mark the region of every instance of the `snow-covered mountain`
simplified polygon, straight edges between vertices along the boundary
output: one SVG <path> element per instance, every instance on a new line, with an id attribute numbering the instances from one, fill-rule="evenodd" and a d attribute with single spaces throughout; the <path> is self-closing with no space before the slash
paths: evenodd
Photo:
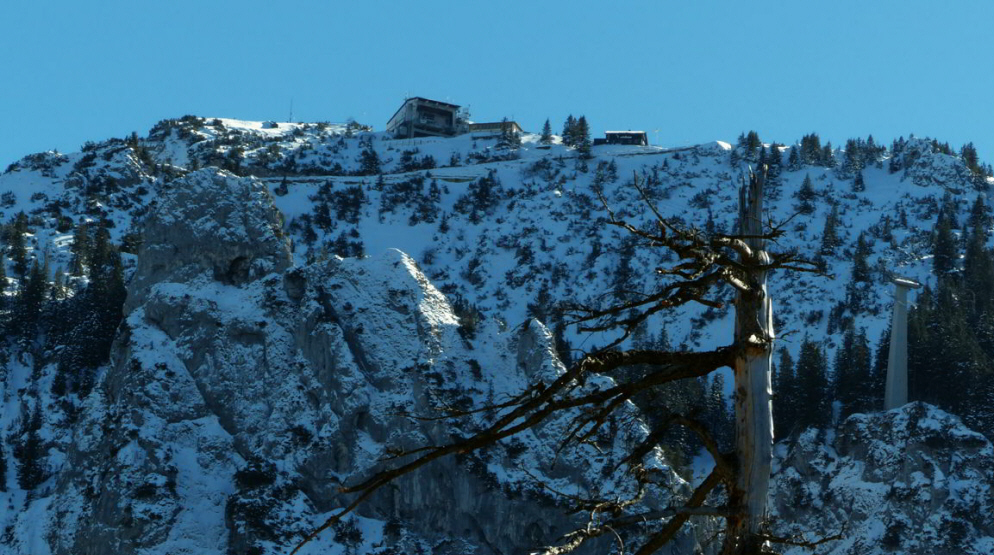
<path id="1" fill-rule="evenodd" d="M 958 418 L 923 403 L 911 403 L 899 409 L 878 413 L 852 415 L 836 433 L 810 429 L 793 445 L 780 444 L 772 488 L 774 518 L 782 534 L 812 541 L 841 532 L 843 539 L 821 545 L 819 553 L 869 555 L 889 553 L 978 554 L 994 552 L 994 523 L 984 516 L 994 512 L 994 448 L 984 436 L 966 428 Z M 810 553 L 799 546 L 789 553 Z"/>
<path id="2" fill-rule="evenodd" d="M 758 150 L 719 142 L 682 148 L 598 146 L 589 161 L 558 142 L 542 146 L 537 135 L 525 134 L 520 147 L 469 137 L 394 140 L 356 124 L 274 124 L 188 117 L 161 122 L 146 136 L 86 144 L 78 154 L 44 153 L 24 158 L 0 176 L 0 220 L 26 224 L 27 256 L 70 275 L 56 280 L 55 299 L 71 298 L 91 280 L 72 243 L 82 227 L 103 229 L 122 252 L 128 283 L 125 316 L 106 363 L 95 370 L 91 387 L 60 387 L 66 350 L 40 336 L 6 343 L 1 424 L 6 472 L 0 553 L 280 553 L 342 503 L 337 487 L 367 472 L 391 449 L 444 441 L 478 422 L 413 422 L 403 414 L 432 415 L 442 407 L 470 407 L 516 393 L 535 375 L 556 375 L 569 349 L 591 350 L 614 336 L 581 334 L 564 325 L 557 301 L 592 303 L 653 290 L 656 267 L 673 261 L 608 227 L 599 195 L 620 216 L 643 222 L 652 214 L 630 183 L 637 178 L 661 213 L 705 229 L 733 229 L 739 179 L 760 157 Z M 931 279 L 932 230 L 941 205 L 953 208 L 961 222 L 990 181 L 933 140 L 909 139 L 889 149 L 865 148 L 857 161 L 829 149 L 837 162 L 797 155 L 801 146 L 768 148 L 780 160 L 771 179 L 770 217 L 789 231 L 777 247 L 819 254 L 830 278 L 782 272 L 770 280 L 777 318 L 787 348 L 797 353 L 800 331 L 823 339 L 830 350 L 839 343 L 839 306 L 845 305 L 858 236 L 869 238 L 870 280 L 857 284 L 866 302 L 842 315 L 875 339 L 886 329 L 890 271 L 925 282 Z M 612 481 L 613 449 L 583 451 L 553 469 L 549 444 L 562 430 L 555 421 L 491 451 L 441 462 L 376 495 L 354 520 L 311 545 L 309 553 L 516 553 L 553 540 L 576 523 L 559 514 L 561 499 L 539 484 L 564 492 L 626 487 Z M 733 315 L 729 309 L 690 308 L 658 317 L 633 342 L 663 341 L 696 350 L 730 342 Z M 808 472 L 820 484 L 859 459 L 803 435 L 796 449 L 821 450 L 839 458 Z M 666 475 L 675 496 L 686 492 L 693 477 L 658 454 L 654 462 Z M 29 443 L 42 468 L 27 490 L 19 474 Z M 961 476 L 966 489 L 989 487 L 990 468 Z M 12 261 L 6 296 L 12 299 L 28 285 Z M 690 552 L 709 535 L 688 531 L 672 552 Z M 879 434 L 869 417 L 849 419 L 843 429 Z M 969 545 L 982 547 L 991 530 L 971 523 Z M 822 241 L 827 220 L 834 220 L 835 242 Z M 631 443 L 646 432 L 635 426 L 619 441 Z M 826 524 L 808 514 L 796 514 L 803 524 Z M 787 452 L 780 473 L 798 465 Z M 803 487 L 783 479 L 781 488 Z"/>

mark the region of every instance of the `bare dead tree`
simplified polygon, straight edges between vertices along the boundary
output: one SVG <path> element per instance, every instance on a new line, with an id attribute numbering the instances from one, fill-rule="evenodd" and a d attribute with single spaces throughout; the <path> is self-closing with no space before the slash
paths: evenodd
<path id="1" fill-rule="evenodd" d="M 740 191 L 740 228 L 736 234 L 707 233 L 695 228 L 678 225 L 658 212 L 636 178 L 633 185 L 654 217 L 649 227 L 638 226 L 617 216 L 603 200 L 609 223 L 639 238 L 649 248 L 670 250 L 679 260 L 674 266 L 654 270 L 660 281 L 654 291 L 630 301 L 602 308 L 576 305 L 568 307 L 581 331 L 620 331 L 620 337 L 606 348 L 585 356 L 550 383 L 536 382 L 507 402 L 475 411 L 450 411 L 440 418 L 461 418 L 484 410 L 497 412 L 493 421 L 466 437 L 448 444 L 392 453 L 385 467 L 361 482 L 340 488 L 341 493 L 355 495 L 351 501 L 293 548 L 291 555 L 350 513 L 384 485 L 442 457 L 475 451 L 542 424 L 554 415 L 570 414 L 569 426 L 559 448 L 591 441 L 622 405 L 640 393 L 680 380 L 705 376 L 722 367 L 735 369 L 736 449 L 724 453 L 706 425 L 689 415 L 675 414 L 659 406 L 664 416 L 640 443 L 632 447 L 618 466 L 634 481 L 636 494 L 628 499 L 569 499 L 573 511 L 589 514 L 587 526 L 565 535 L 559 545 L 544 548 L 543 555 L 563 555 L 596 537 L 638 530 L 634 555 L 649 555 L 671 541 L 691 517 L 706 516 L 725 519 L 721 555 L 755 555 L 769 552 L 769 542 L 799 543 L 795 540 L 774 537 L 764 530 L 773 438 L 770 381 L 770 359 L 774 339 L 771 304 L 765 284 L 768 272 L 779 269 L 818 273 L 817 267 L 792 251 L 768 252 L 765 247 L 785 234 L 784 226 L 762 221 L 762 200 L 765 171 L 751 175 Z M 730 345 L 703 352 L 616 349 L 639 326 L 660 312 L 694 303 L 712 307 L 723 307 L 720 292 L 727 285 L 736 290 L 736 333 Z M 655 473 L 644 465 L 645 458 L 658 447 L 666 431 L 675 426 L 683 426 L 698 437 L 715 462 L 715 468 L 688 497 L 663 510 L 645 511 L 640 502 L 649 488 L 660 487 Z M 650 369 L 635 379 L 611 381 L 590 388 L 586 382 L 590 375 L 617 376 L 619 369 L 640 364 Z"/>

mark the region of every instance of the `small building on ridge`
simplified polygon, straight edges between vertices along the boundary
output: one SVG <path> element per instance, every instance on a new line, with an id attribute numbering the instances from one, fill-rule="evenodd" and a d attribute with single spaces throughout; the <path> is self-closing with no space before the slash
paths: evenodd
<path id="1" fill-rule="evenodd" d="M 397 138 L 408 138 L 434 136 L 451 137 L 465 131 L 463 124 L 458 117 L 459 105 L 418 97 L 413 97 L 407 99 L 387 123 L 386 130 Z"/>
<path id="2" fill-rule="evenodd" d="M 469 132 L 476 137 L 483 137 L 498 136 L 512 132 L 520 134 L 525 133 L 520 125 L 514 121 L 506 121 L 481 123 L 469 123 Z"/>
<path id="3" fill-rule="evenodd" d="M 648 146 L 649 144 L 646 132 L 642 131 L 605 131 L 605 138 L 596 138 L 593 142 L 594 146 L 607 144 L 622 145 Z"/>

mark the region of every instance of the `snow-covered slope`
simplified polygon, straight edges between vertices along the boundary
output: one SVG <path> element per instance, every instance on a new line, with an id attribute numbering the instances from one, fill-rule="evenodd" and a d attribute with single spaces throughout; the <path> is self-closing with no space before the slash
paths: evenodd
<path id="1" fill-rule="evenodd" d="M 405 414 L 434 418 L 447 407 L 470 408 L 517 394 L 536 376 L 553 379 L 562 371 L 548 330 L 538 321 L 522 330 L 503 331 L 488 323 L 467 336 L 444 296 L 435 289 L 410 257 L 395 249 L 364 259 L 329 258 L 292 268 L 287 244 L 269 193 L 260 182 L 207 168 L 172 182 L 144 224 L 143 241 L 129 290 L 126 322 L 97 388 L 76 407 L 51 406 L 50 385 L 55 365 L 40 366 L 39 376 L 25 377 L 26 368 L 14 367 L 11 378 L 28 382 L 34 402 L 46 405 L 41 429 L 48 445 L 47 478 L 27 495 L 9 482 L 6 545 L 12 553 L 169 554 L 280 553 L 347 501 L 336 489 L 367 474 L 393 451 L 441 443 L 474 428 L 478 421 L 411 421 Z M 612 481 L 618 452 L 611 445 L 581 446 L 554 466 L 553 444 L 562 434 L 565 421 L 555 420 L 498 448 L 441 461 L 381 491 L 360 509 L 357 518 L 309 546 L 306 554 L 345 548 L 367 552 L 386 544 L 401 552 L 465 553 L 515 552 L 550 543 L 576 523 L 562 515 L 555 492 L 574 493 L 605 487 L 622 494 L 629 485 Z M 656 453 L 649 461 L 679 494 L 688 487 Z M 642 440 L 646 432 L 639 426 L 626 426 L 618 447 Z M 686 535 L 680 546 L 693 546 L 693 535 Z M 665 498 L 647 501 L 659 507 Z"/>
<path id="2" fill-rule="evenodd" d="M 926 404 L 914 403 L 887 412 L 852 415 L 835 434 L 809 429 L 789 450 L 782 444 L 772 486 L 773 519 L 780 534 L 813 541 L 842 532 L 843 539 L 824 544 L 818 552 L 836 555 L 870 555 L 890 553 L 968 554 L 982 555 L 994 552 L 994 524 L 989 517 L 994 511 L 994 448 L 985 437 L 966 428 L 958 418 Z M 799 547 L 787 553 L 810 553 Z"/>
<path id="3" fill-rule="evenodd" d="M 369 470 L 389 447 L 422 445 L 462 431 L 447 424 L 413 424 L 400 412 L 431 413 L 442 406 L 471 406 L 517 392 L 534 372 L 559 372 L 565 346 L 589 351 L 613 336 L 580 334 L 564 326 L 556 302 L 620 299 L 655 287 L 653 268 L 673 260 L 641 247 L 608 225 L 598 192 L 618 215 L 642 222 L 652 215 L 630 183 L 638 178 L 661 213 L 705 229 L 733 229 L 739 179 L 757 155 L 722 142 L 681 148 L 598 146 L 589 161 L 557 142 L 546 148 L 528 134 L 516 150 L 471 137 L 394 140 L 356 125 L 260 123 L 187 117 L 158 124 L 147 136 L 87 144 L 79 154 L 43 153 L 20 160 L 0 176 L 0 220 L 28 215 L 28 252 L 54 269 L 71 267 L 74 226 L 100 221 L 123 251 L 130 280 L 125 323 L 90 395 L 53 394 L 59 351 L 22 342 L 7 345 L 0 427 L 7 469 L 0 553 L 274 553 L 341 504 L 336 486 Z M 933 227 L 941 203 L 956 208 L 959 222 L 987 182 L 980 183 L 959 157 L 941 152 L 931 140 L 911 139 L 897 152 L 880 150 L 861 171 L 866 190 L 855 191 L 849 168 L 788 162 L 791 148 L 774 148 L 782 161 L 768 213 L 789 231 L 776 248 L 820 252 L 826 217 L 836 208 L 839 243 L 822 255 L 831 279 L 781 271 L 770 279 L 782 344 L 796 352 L 801 331 L 835 345 L 839 338 L 830 314 L 846 297 L 857 236 L 870 237 L 871 281 L 861 285 L 869 302 L 848 316 L 874 340 L 887 325 L 888 271 L 928 281 Z M 463 553 L 482 548 L 512 551 L 550 541 L 571 524 L 547 509 L 557 501 L 536 485 L 535 476 L 565 492 L 603 482 L 614 452 L 577 454 L 574 468 L 549 471 L 547 442 L 558 434 L 556 422 L 499 450 L 438 464 L 372 500 L 353 524 L 323 538 L 313 549 L 376 551 L 384 546 Z M 662 330 L 673 345 L 707 349 L 730 341 L 733 316 L 729 310 L 690 308 L 654 319 L 635 341 L 658 342 Z M 17 448 L 32 429 L 42 437 L 45 480 L 31 492 L 20 489 Z M 69 278 L 67 296 L 87 283 L 84 275 Z M 688 487 L 676 474 L 667 473 L 677 494 Z M 807 179 L 810 199 L 797 197 Z M 674 551 L 692 548 L 690 535 Z"/>

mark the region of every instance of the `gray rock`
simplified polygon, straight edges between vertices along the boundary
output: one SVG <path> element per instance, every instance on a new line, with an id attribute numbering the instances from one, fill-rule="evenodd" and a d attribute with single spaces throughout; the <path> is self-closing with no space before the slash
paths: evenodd
<path id="1" fill-rule="evenodd" d="M 205 169 L 175 183 L 145 224 L 145 240 L 129 290 L 127 330 L 114 347 L 113 364 L 83 413 L 79 435 L 54 494 L 58 530 L 51 540 L 54 554 L 280 553 L 350 499 L 337 491 L 340 486 L 368 476 L 390 449 L 445 443 L 476 428 L 482 421 L 416 421 L 404 415 L 437 416 L 445 406 L 472 407 L 521 390 L 532 379 L 554 380 L 562 371 L 550 332 L 537 320 L 520 333 L 503 333 L 485 324 L 472 342 L 458 334 L 459 323 L 444 296 L 431 285 L 410 257 L 395 250 L 364 260 L 332 258 L 293 270 L 278 218 L 262 185 Z M 583 447 L 552 467 L 554 446 L 567 422 L 562 416 L 490 450 L 440 460 L 375 493 L 356 513 L 367 522 L 388 523 L 383 540 L 405 551 L 428 545 L 436 553 L 520 553 L 551 542 L 580 523 L 563 514 L 560 501 L 532 479 L 537 475 L 563 489 L 591 490 L 618 456 Z M 657 463 L 676 491 L 687 488 L 659 459 Z M 308 552 L 323 552 L 337 535 L 329 531 Z M 645 430 L 632 429 L 619 446 L 639 440 Z M 697 542 L 689 532 L 678 546 L 685 550 Z"/>
<path id="2" fill-rule="evenodd" d="M 935 554 L 990 553 L 994 545 L 994 524 L 989 517 L 994 509 L 994 448 L 985 437 L 966 428 L 957 417 L 918 401 L 887 412 L 851 415 L 831 441 L 820 439 L 825 433 L 809 429 L 782 456 L 772 484 L 771 499 L 775 523 L 783 534 L 806 534 L 810 540 L 844 531 L 844 539 L 824 545 L 832 555 L 853 555 L 893 553 Z M 799 548 L 789 553 L 807 553 Z"/>

